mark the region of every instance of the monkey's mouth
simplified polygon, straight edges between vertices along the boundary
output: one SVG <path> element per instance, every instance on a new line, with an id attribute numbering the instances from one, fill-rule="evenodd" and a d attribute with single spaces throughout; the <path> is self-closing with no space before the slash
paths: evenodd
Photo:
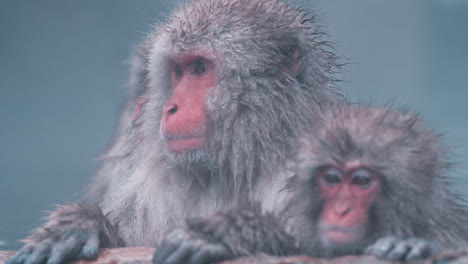
<path id="1" fill-rule="evenodd" d="M 175 152 L 181 152 L 198 149 L 202 147 L 204 144 L 204 139 L 203 134 L 196 134 L 184 135 L 181 134 L 177 135 L 165 135 L 165 138 L 169 147 L 170 151 Z"/>
<path id="2" fill-rule="evenodd" d="M 325 240 L 336 245 L 340 245 L 353 243 L 357 241 L 359 241 L 360 235 L 360 230 L 356 228 L 350 228 L 338 226 L 331 226 L 324 228 L 321 230 L 322 236 Z"/>

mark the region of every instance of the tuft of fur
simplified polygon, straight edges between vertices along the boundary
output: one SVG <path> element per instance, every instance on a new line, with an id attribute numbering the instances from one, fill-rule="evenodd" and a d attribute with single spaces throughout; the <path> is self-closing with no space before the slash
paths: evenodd
<path id="1" fill-rule="evenodd" d="M 311 132 L 301 138 L 296 156 L 297 175 L 289 182 L 288 190 L 295 195 L 289 203 L 288 211 L 290 215 L 289 224 L 307 252 L 314 255 L 318 252 L 325 256 L 330 255 L 360 253 L 378 238 L 390 236 L 403 238 L 416 237 L 438 242 L 442 247 L 460 247 L 468 244 L 468 212 L 459 197 L 450 190 L 445 172 L 450 166 L 447 148 L 440 143 L 440 137 L 425 125 L 420 115 L 406 109 L 395 110 L 388 107 L 376 107 L 365 105 L 344 105 L 321 114 L 311 128 Z M 315 231 L 320 201 L 318 188 L 311 173 L 316 167 L 332 163 L 342 164 L 352 161 L 360 161 L 383 178 L 383 188 L 372 209 L 371 222 L 374 227 L 373 235 L 359 245 L 344 252 L 329 252 L 321 246 Z"/>
<path id="2" fill-rule="evenodd" d="M 141 52 L 135 57 L 134 78 L 133 83 L 140 86 L 144 92 L 140 97 L 147 99 L 131 124 L 131 128 L 118 135 L 92 185 L 90 192 L 111 222 L 118 226 L 120 234 L 129 246 L 155 245 L 166 232 L 171 230 L 187 216 L 197 216 L 234 203 L 238 197 L 248 197 L 253 200 L 259 200 L 266 211 L 284 206 L 284 198 L 277 194 L 288 175 L 286 161 L 293 143 L 310 123 L 310 115 L 323 109 L 327 109 L 344 98 L 333 86 L 336 81 L 333 76 L 338 67 L 337 58 L 329 47 L 328 43 L 320 38 L 323 34 L 312 16 L 304 10 L 279 0 L 197 0 L 178 9 L 171 15 L 166 23 L 156 27 L 142 45 Z M 170 153 L 167 149 L 159 127 L 164 103 L 170 95 L 170 80 L 167 67 L 168 56 L 181 54 L 188 51 L 205 52 L 211 55 L 216 63 L 218 85 L 210 91 L 205 104 L 208 120 L 207 138 L 209 142 L 205 149 L 179 154 Z M 297 71 L 290 71 L 291 66 L 297 66 Z M 293 54 L 300 54 L 296 62 Z"/>

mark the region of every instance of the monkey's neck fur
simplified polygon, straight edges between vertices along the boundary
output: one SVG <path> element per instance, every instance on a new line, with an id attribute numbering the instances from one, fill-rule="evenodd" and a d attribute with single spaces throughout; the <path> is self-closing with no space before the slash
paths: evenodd
<path id="1" fill-rule="evenodd" d="M 284 182 L 272 179 L 273 170 L 266 169 L 267 166 L 283 171 L 281 173 L 275 172 L 276 176 L 283 174 L 282 180 L 288 177 L 284 164 L 286 160 L 282 153 L 274 153 L 278 156 L 264 154 L 266 150 L 283 149 L 277 146 L 264 146 L 260 142 L 271 141 L 267 138 L 243 139 L 255 143 L 255 147 L 248 145 L 240 139 L 237 145 L 243 148 L 233 148 L 228 151 L 217 153 L 216 165 L 204 163 L 198 164 L 172 166 L 168 164 L 173 164 L 160 148 L 162 142 L 146 142 L 136 135 L 127 137 L 126 140 L 137 140 L 139 143 L 127 143 L 123 146 L 135 146 L 127 155 L 106 161 L 105 166 L 101 172 L 112 173 L 111 177 L 115 177 L 100 200 L 100 206 L 111 222 L 117 226 L 126 225 L 121 234 L 128 246 L 155 245 L 165 232 L 169 231 L 181 224 L 186 217 L 200 215 L 233 204 L 237 198 L 246 198 L 260 200 L 265 209 L 269 210 L 276 206 L 277 200 L 283 200 L 278 193 L 284 186 Z M 233 137 L 229 134 L 225 137 Z"/>

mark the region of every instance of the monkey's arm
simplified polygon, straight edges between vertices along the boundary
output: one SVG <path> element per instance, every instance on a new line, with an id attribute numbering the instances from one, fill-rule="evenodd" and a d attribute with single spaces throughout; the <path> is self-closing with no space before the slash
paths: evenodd
<path id="1" fill-rule="evenodd" d="M 101 211 L 98 206 L 94 205 L 78 204 L 79 203 L 61 206 L 49 216 L 48 221 L 42 226 L 36 229 L 28 238 L 24 239 L 25 245 L 12 257 L 7 262 L 7 264 L 19 264 L 23 263 L 32 264 L 42 263 L 53 264 L 78 258 L 92 259 L 97 257 L 100 248 L 124 246 L 124 242 L 118 235 L 116 231 Z"/>
<path id="2" fill-rule="evenodd" d="M 257 253 L 264 253 L 274 255 L 286 255 L 295 254 L 299 252 L 295 245 L 293 238 L 288 235 L 282 228 L 280 223 L 273 215 L 261 213 L 259 206 L 244 206 L 218 212 L 214 214 L 198 218 L 188 219 L 184 228 L 177 229 L 168 235 L 157 249 L 153 261 L 154 264 L 172 263 L 181 263 L 196 264 L 217 262 L 242 256 L 253 255 Z"/>

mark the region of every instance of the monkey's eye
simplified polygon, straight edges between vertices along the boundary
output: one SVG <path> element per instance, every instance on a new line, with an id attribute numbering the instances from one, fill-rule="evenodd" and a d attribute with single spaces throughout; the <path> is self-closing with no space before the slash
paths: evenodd
<path id="1" fill-rule="evenodd" d="M 183 74 L 183 70 L 181 66 L 182 65 L 177 64 L 174 66 L 174 70 L 175 76 L 176 78 L 180 78 Z"/>
<path id="2" fill-rule="evenodd" d="M 365 169 L 357 169 L 353 174 L 352 179 L 352 183 L 355 185 L 360 187 L 361 188 L 366 188 L 370 185 L 372 181 L 371 174 L 372 173 Z"/>
<path id="3" fill-rule="evenodd" d="M 331 167 L 323 170 L 322 175 L 323 181 L 328 185 L 334 185 L 340 183 L 342 179 L 342 176 L 341 171 L 338 170 L 338 169 Z"/>
<path id="4" fill-rule="evenodd" d="M 195 61 L 194 66 L 193 74 L 197 75 L 201 75 L 206 72 L 207 66 L 207 64 L 202 60 L 200 59 Z"/>

